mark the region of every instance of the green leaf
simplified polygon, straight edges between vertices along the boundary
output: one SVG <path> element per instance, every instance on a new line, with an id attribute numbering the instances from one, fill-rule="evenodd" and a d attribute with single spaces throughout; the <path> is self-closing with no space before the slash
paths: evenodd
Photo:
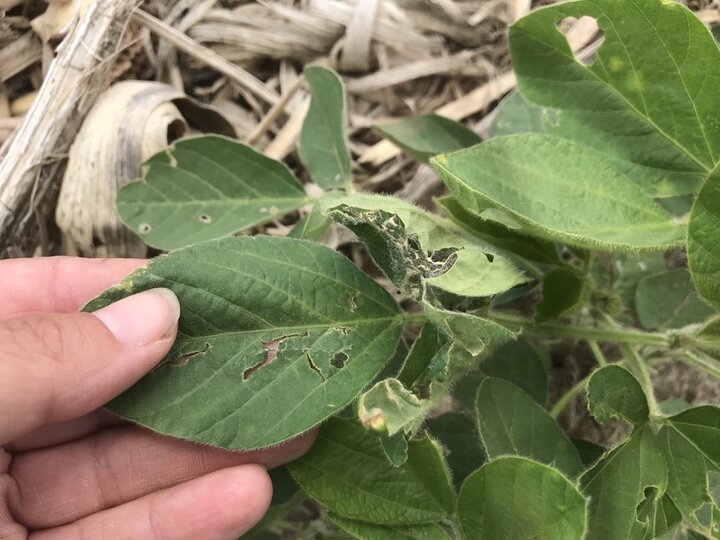
<path id="1" fill-rule="evenodd" d="M 477 409 L 479 432 L 486 452 L 490 459 L 509 454 L 522 455 L 557 468 L 570 477 L 576 477 L 584 467 L 572 443 L 546 411 L 518 387 L 502 379 L 487 378 L 480 385 L 477 397 Z"/>
<path id="2" fill-rule="evenodd" d="M 299 182 L 284 164 L 264 156 L 247 146 L 227 138 L 212 135 L 177 141 L 169 151 L 157 154 L 147 162 L 148 169 L 143 180 L 129 184 L 120 191 L 117 202 L 118 213 L 125 223 L 151 246 L 161 249 L 173 249 L 228 235 L 267 221 L 307 204 L 307 198 Z"/>
<path id="3" fill-rule="evenodd" d="M 506 253 L 539 263 L 553 265 L 558 264 L 559 260 L 555 247 L 551 242 L 540 240 L 511 229 L 506 226 L 470 212 L 453 197 L 447 196 L 435 200 L 457 225 L 480 240 Z"/>
<path id="4" fill-rule="evenodd" d="M 569 268 L 563 267 L 558 267 L 552 269 L 542 276 L 542 300 L 535 305 L 535 322 L 545 322 L 559 317 L 576 307 L 582 300 L 585 282 L 577 272 Z"/>
<path id="5" fill-rule="evenodd" d="M 369 390 L 363 393 L 358 400 L 358 417 L 362 424 L 366 427 L 385 434 L 391 437 L 400 432 L 413 432 L 427 413 L 431 403 L 427 400 L 421 400 L 396 379 L 390 378 L 379 382 Z"/>
<path id="6" fill-rule="evenodd" d="M 405 525 L 401 527 L 393 527 L 352 520 L 330 513 L 328 516 L 333 523 L 343 530 L 349 533 L 359 540 L 449 540 L 450 537 L 445 529 L 435 524 L 413 525 Z"/>
<path id="7" fill-rule="evenodd" d="M 523 390 L 541 406 L 545 407 L 547 399 L 547 373 L 541 357 L 532 345 L 523 338 L 506 344 L 491 356 L 484 360 L 481 365 L 482 372 L 491 377 L 503 379 L 512 383 Z"/>
<path id="8" fill-rule="evenodd" d="M 379 133 L 420 161 L 427 162 L 433 155 L 455 151 L 472 146 L 481 142 L 481 138 L 471 130 L 459 122 L 434 114 L 407 117 L 395 122 L 378 125 L 374 127 Z"/>
<path id="9" fill-rule="evenodd" d="M 398 377 L 399 381 L 408 388 L 412 387 L 421 380 L 444 346 L 446 341 L 433 324 L 424 324 L 418 336 L 412 346 Z"/>
<path id="10" fill-rule="evenodd" d="M 603 447 L 587 440 L 575 438 L 571 438 L 571 441 L 575 447 L 584 465 L 589 467 L 602 457 L 605 451 Z"/>
<path id="11" fill-rule="evenodd" d="M 444 371 L 449 383 L 453 383 L 469 372 L 475 370 L 480 364 L 481 359 L 492 354 L 501 347 L 517 338 L 517 334 L 497 323 L 481 317 L 467 313 L 451 312 L 425 303 L 424 306 L 427 317 L 451 343 L 447 358 L 448 363 Z M 436 365 L 436 372 L 440 371 Z"/>
<path id="12" fill-rule="evenodd" d="M 679 245 L 684 237 L 683 227 L 628 177 L 626 173 L 596 151 L 561 138 L 543 134 L 527 134 L 494 139 L 469 149 L 433 158 L 432 163 L 454 195 L 469 211 L 480 215 L 489 204 L 499 207 L 541 237 L 591 249 L 624 250 L 658 249 Z M 596 174 L 602 170 L 601 182 Z"/>
<path id="13" fill-rule="evenodd" d="M 690 275 L 685 268 L 681 268 L 650 275 L 640 281 L 636 290 L 635 304 L 638 317 L 641 324 L 644 328 L 651 330 L 673 328 L 680 328 L 690 324 L 700 323 L 716 312 L 698 298 L 692 283 Z"/>
<path id="14" fill-rule="evenodd" d="M 468 475 L 477 469 L 485 460 L 485 454 L 480 444 L 476 426 L 466 415 L 450 412 L 431 420 L 428 425 L 430 434 L 441 442 L 446 451 L 446 458 L 452 474 L 455 486 L 459 487 Z"/>
<path id="15" fill-rule="evenodd" d="M 305 491 L 335 514 L 352 520 L 367 521 L 381 525 L 408 525 L 437 522 L 452 514 L 455 499 L 445 465 L 437 447 L 429 438 L 409 441 L 407 461 L 401 467 L 393 467 L 386 458 L 377 435 L 352 421 L 336 418 L 326 423 L 321 429 L 315 444 L 308 453 L 288 466 L 295 479 Z"/>
<path id="16" fill-rule="evenodd" d="M 642 522 L 638 520 L 637 508 L 645 499 L 645 489 L 652 488 L 664 493 L 667 479 L 666 465 L 655 436 L 650 428 L 643 426 L 633 433 L 631 438 L 607 454 L 580 478 L 581 491 L 589 499 L 588 512 L 588 533 L 585 540 L 596 540 L 621 539 L 628 540 L 643 539 L 649 526 L 648 521 Z"/>
<path id="17" fill-rule="evenodd" d="M 297 238 L 321 242 L 325 237 L 328 229 L 331 222 L 316 204 L 312 210 L 302 217 L 289 232 L 288 237 Z"/>
<path id="18" fill-rule="evenodd" d="M 510 30 L 511 52 L 520 90 L 528 102 L 557 111 L 550 132 L 573 140 L 587 148 L 596 149 L 655 197 L 694 193 L 699 183 L 720 159 L 720 131 L 714 123 L 720 109 L 716 88 L 720 83 L 720 50 L 703 23 L 679 3 L 661 0 L 636 0 L 629 2 L 606 0 L 579 0 L 552 6 L 537 11 L 517 22 Z M 575 58 L 564 35 L 557 30 L 557 24 L 566 18 L 594 17 L 604 34 L 604 41 L 591 65 L 587 65 Z M 586 170 L 594 180 L 601 169 L 591 170 L 579 154 L 575 155 L 576 167 L 560 170 L 575 180 Z M 604 173 L 603 184 L 610 178 Z"/>
<path id="19" fill-rule="evenodd" d="M 652 540 L 660 537 L 666 533 L 674 529 L 682 520 L 682 516 L 680 512 L 673 502 L 671 498 L 666 495 L 658 499 L 658 494 L 656 489 L 650 489 L 646 499 L 638 506 L 637 513 L 638 519 L 642 522 L 650 523 L 644 536 L 645 540 Z"/>
<path id="20" fill-rule="evenodd" d="M 720 309 L 720 246 L 717 232 L 720 228 L 720 168 L 707 178 L 698 195 L 692 210 L 688 227 L 688 264 L 698 293 L 716 309 Z"/>
<path id="21" fill-rule="evenodd" d="M 214 240 L 159 257 L 85 307 L 91 312 L 127 296 L 152 288 L 167 287 L 175 292 L 182 306 L 177 340 L 163 363 L 128 391 L 110 403 L 110 409 L 121 416 L 164 434 L 232 449 L 259 448 L 277 444 L 311 428 L 349 404 L 392 357 L 400 338 L 402 319 L 394 299 L 343 256 L 319 244 L 301 240 L 260 236 Z"/>
<path id="22" fill-rule="evenodd" d="M 398 467 L 402 465 L 406 462 L 408 453 L 408 441 L 403 433 L 397 433 L 391 437 L 386 434 L 381 434 L 380 439 L 383 450 L 388 460 L 393 466 Z"/>
<path id="23" fill-rule="evenodd" d="M 347 144 L 347 119 L 345 91 L 341 79 L 334 71 L 317 66 L 311 66 L 304 69 L 304 75 L 310 86 L 312 97 L 310 107 L 302 127 L 300 139 L 300 156 L 315 183 L 325 189 L 335 189 L 344 187 L 350 184 L 352 180 L 351 159 Z"/>
<path id="24" fill-rule="evenodd" d="M 490 128 L 490 134 L 492 138 L 517 134 L 534 132 L 541 133 L 546 131 L 546 120 L 547 112 L 542 108 L 531 104 L 527 102 L 519 91 L 515 90 L 502 100 L 496 109 L 496 113 Z"/>
<path id="25" fill-rule="evenodd" d="M 647 399 L 639 382 L 629 371 L 622 367 L 615 365 L 608 365 L 594 372 L 588 382 L 587 389 L 588 401 L 590 412 L 599 422 L 603 423 L 613 418 L 621 418 L 633 424 L 641 424 L 649 420 L 649 409 Z"/>
<path id="26" fill-rule="evenodd" d="M 576 487 L 559 472 L 545 465 L 520 457 L 501 457 L 485 465 L 466 480 L 458 497 L 458 515 L 463 538 L 467 540 L 487 539 L 540 540 L 577 540 L 584 537 L 586 517 L 586 502 Z M 607 537 L 606 539 L 623 537 Z"/>
<path id="27" fill-rule="evenodd" d="M 452 247 L 434 252 L 426 253 L 420 244 L 416 235 L 408 234 L 403 222 L 397 215 L 381 210 L 365 210 L 343 204 L 329 211 L 331 218 L 352 230 L 366 245 L 373 260 L 393 284 L 410 297 L 419 300 L 424 296 L 425 289 L 424 282 L 429 278 L 440 276 L 450 270 L 457 260 L 456 249 Z"/>
<path id="28" fill-rule="evenodd" d="M 365 194 L 357 194 L 346 196 L 329 196 L 320 201 L 319 205 L 336 219 L 348 220 L 335 210 L 338 206 L 346 205 L 357 210 L 365 209 L 369 218 L 374 211 L 397 215 L 409 237 L 416 236 L 419 247 L 426 252 L 438 252 L 442 253 L 451 248 L 455 250 L 455 262 L 444 274 L 424 278 L 428 284 L 454 294 L 475 297 L 489 296 L 503 292 L 515 286 L 526 282 L 527 278 L 505 257 L 495 254 L 495 250 L 471 237 L 447 220 L 425 211 L 410 203 L 394 197 Z M 376 238 L 374 234 L 362 240 L 371 240 L 379 245 L 383 243 L 387 244 L 384 250 L 398 251 L 392 238 Z M 396 272 L 390 268 L 383 267 L 384 271 L 390 271 L 389 277 Z M 397 223 L 395 225 L 393 235 L 397 234 Z"/>

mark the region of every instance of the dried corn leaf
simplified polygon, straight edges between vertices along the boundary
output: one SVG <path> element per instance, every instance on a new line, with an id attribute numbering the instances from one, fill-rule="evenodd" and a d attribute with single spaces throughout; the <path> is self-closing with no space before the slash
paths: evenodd
<path id="1" fill-rule="evenodd" d="M 66 237 L 66 241 L 82 254 L 100 256 L 145 256 L 145 243 L 122 224 L 115 210 L 117 190 L 140 176 L 142 163 L 151 156 L 166 147 L 169 142 L 182 136 L 189 125 L 203 131 L 235 136 L 231 124 L 218 112 L 197 103 L 168 85 L 145 81 L 125 81 L 116 84 L 100 97 L 83 124 L 71 148 L 56 213 L 57 222 Z"/>

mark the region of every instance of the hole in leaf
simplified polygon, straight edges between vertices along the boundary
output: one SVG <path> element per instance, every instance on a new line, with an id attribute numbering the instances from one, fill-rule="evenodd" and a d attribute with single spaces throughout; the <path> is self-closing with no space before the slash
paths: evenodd
<path id="1" fill-rule="evenodd" d="M 151 225 L 150 225 L 146 223 L 143 223 L 138 226 L 138 232 L 141 234 L 145 234 L 149 233 L 152 229 Z"/>
<path id="2" fill-rule="evenodd" d="M 332 366 L 339 369 L 343 368 L 345 364 L 349 357 L 345 352 L 339 351 L 332 356 L 330 362 Z"/>
<path id="3" fill-rule="evenodd" d="M 602 43 L 604 39 L 604 33 L 600 30 L 596 19 L 589 16 L 583 16 L 579 18 L 573 17 L 568 17 L 563 19 L 557 23 L 557 28 L 566 38 L 570 47 L 574 54 L 577 61 L 587 66 L 591 65 L 595 62 L 597 49 Z"/>
<path id="4" fill-rule="evenodd" d="M 310 369 L 314 371 L 320 376 L 324 383 L 326 380 L 326 378 L 322 372 L 313 361 L 309 353 L 306 353 L 307 362 Z"/>
<path id="5" fill-rule="evenodd" d="M 254 372 L 260 368 L 273 362 L 277 356 L 283 341 L 291 337 L 306 336 L 307 332 L 303 334 L 291 334 L 274 339 L 266 343 L 262 341 L 265 354 L 265 358 L 256 364 L 244 370 L 243 375 L 243 380 L 247 380 Z"/>
<path id="6" fill-rule="evenodd" d="M 199 217 L 199 221 L 204 224 L 210 224 L 212 220 L 210 216 L 206 214 L 201 214 Z"/>
<path id="7" fill-rule="evenodd" d="M 187 364 L 189 360 L 199 355 L 203 355 L 209 351 L 211 347 L 209 343 L 206 343 L 203 349 L 198 351 L 195 351 L 185 354 L 178 359 L 169 363 L 172 367 L 181 367 Z"/>
<path id="8" fill-rule="evenodd" d="M 494 262 L 495 255 L 489 253 L 485 253 L 485 255 L 487 259 L 490 263 Z"/>

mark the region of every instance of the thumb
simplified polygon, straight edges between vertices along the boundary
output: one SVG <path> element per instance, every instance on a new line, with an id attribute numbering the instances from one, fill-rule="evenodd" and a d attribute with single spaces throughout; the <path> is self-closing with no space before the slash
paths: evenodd
<path id="1" fill-rule="evenodd" d="M 123 299 L 94 313 L 52 314 L 25 316 L 0 322 L 0 444 L 8 442 L 45 424 L 73 419 L 98 408 L 134 383 L 159 362 L 169 350 L 175 338 L 180 308 L 176 296 L 169 289 L 153 289 Z"/>

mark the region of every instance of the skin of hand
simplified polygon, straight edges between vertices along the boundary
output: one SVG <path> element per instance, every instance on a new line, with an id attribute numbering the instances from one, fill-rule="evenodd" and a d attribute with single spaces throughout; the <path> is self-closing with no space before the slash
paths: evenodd
<path id="1" fill-rule="evenodd" d="M 266 512 L 273 492 L 267 470 L 299 457 L 312 445 L 314 432 L 272 449 L 246 453 L 235 453 L 168 438 L 125 423 L 100 407 L 138 380 L 162 359 L 175 339 L 179 310 L 177 299 L 168 289 L 156 289 L 125 298 L 93 314 L 77 312 L 88 301 L 146 262 L 126 259 L 83 259 L 59 257 L 0 261 L 0 540 L 77 540 L 174 539 L 234 540 L 252 527 Z"/>

